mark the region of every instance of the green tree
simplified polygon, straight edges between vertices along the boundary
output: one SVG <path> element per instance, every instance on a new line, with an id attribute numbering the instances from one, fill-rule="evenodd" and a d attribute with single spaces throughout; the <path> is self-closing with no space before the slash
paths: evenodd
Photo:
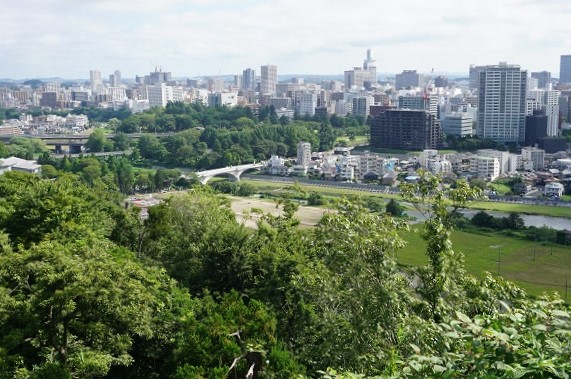
<path id="1" fill-rule="evenodd" d="M 390 199 L 388 203 L 386 205 L 386 212 L 392 215 L 393 216 L 402 216 L 403 212 L 403 208 L 402 207 L 396 200 L 392 199 Z"/>
<path id="2" fill-rule="evenodd" d="M 103 129 L 95 129 L 90 135 L 85 145 L 89 152 L 97 152 L 110 151 L 114 149 L 112 149 L 113 141 L 108 140 Z"/>
<path id="3" fill-rule="evenodd" d="M 319 194 L 315 192 L 313 192 L 309 194 L 307 201 L 308 201 L 308 205 L 313 206 L 319 206 L 324 204 L 325 202 L 322 195 Z"/>
<path id="4" fill-rule="evenodd" d="M 114 161 L 114 174 L 117 185 L 121 193 L 126 194 L 132 193 L 135 180 L 131 165 L 126 158 L 122 157 Z"/>
<path id="5" fill-rule="evenodd" d="M 89 378 L 105 376 L 113 366 L 128 366 L 134 362 L 130 352 L 134 339 L 150 340 L 153 336 L 153 320 L 157 312 L 164 313 L 161 308 L 166 296 L 161 299 L 154 293 L 160 286 L 169 285 L 169 279 L 156 270 L 143 268 L 125 257 L 126 252 L 100 240 L 76 240 L 72 243 L 45 241 L 27 250 L 14 252 L 3 248 L 0 257 L 0 315 L 0 344 L 8 353 L 12 368 L 28 375 L 33 372 L 40 377 L 47 377 L 47 372 L 57 372 L 56 377 L 76 377 Z"/>
<path id="6" fill-rule="evenodd" d="M 124 151 L 129 149 L 130 147 L 130 142 L 129 138 L 126 134 L 122 132 L 118 132 L 113 138 L 115 149 L 118 151 Z"/>
<path id="7" fill-rule="evenodd" d="M 148 134 L 144 134 L 139 138 L 138 145 L 139 151 L 142 157 L 148 159 L 160 161 L 162 159 L 167 155 L 167 151 L 165 147 L 161 143 L 157 137 Z"/>
<path id="8" fill-rule="evenodd" d="M 466 181 L 461 180 L 456 182 L 456 188 L 449 190 L 446 194 L 442 189 L 439 178 L 421 171 L 421 179 L 416 183 L 402 185 L 401 189 L 404 199 L 416 206 L 426 219 L 423 225 L 423 231 L 422 235 L 427 244 L 426 253 L 430 262 L 428 266 L 419 270 L 421 284 L 417 290 L 428 303 L 428 315 L 437 323 L 454 310 L 454 305 L 459 307 L 464 296 L 461 283 L 465 275 L 463 267 L 463 256 L 459 253 L 454 251 L 450 239 L 450 235 L 453 223 L 453 215 L 460 209 L 465 207 L 472 199 L 477 198 L 482 194 L 480 189 L 471 187 Z M 446 198 L 452 204 L 452 210 L 448 210 Z"/>

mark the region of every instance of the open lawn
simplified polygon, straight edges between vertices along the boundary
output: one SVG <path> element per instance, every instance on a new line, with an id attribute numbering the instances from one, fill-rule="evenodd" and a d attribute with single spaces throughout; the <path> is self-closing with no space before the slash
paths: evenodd
<path id="1" fill-rule="evenodd" d="M 338 137 L 335 142 L 340 142 L 344 141 L 347 146 L 353 146 L 367 144 L 369 139 L 369 136 L 365 135 L 360 135 L 358 136 L 354 136 L 356 137 L 352 140 L 347 136 Z"/>
<path id="2" fill-rule="evenodd" d="M 473 234 L 455 230 L 452 235 L 452 240 L 454 249 L 463 253 L 465 257 L 465 267 L 468 272 L 478 276 L 487 271 L 494 274 L 498 274 L 498 257 L 500 275 L 516 283 L 530 294 L 536 296 L 545 292 L 558 291 L 564 298 L 566 279 L 571 287 L 571 248 L 543 246 L 536 242 L 521 240 L 502 236 Z M 402 236 L 407 242 L 407 246 L 399 252 L 397 257 L 400 264 L 412 266 L 425 265 L 428 261 L 425 255 L 425 244 L 420 235 L 422 226 L 414 225 L 409 232 L 405 232 Z"/>

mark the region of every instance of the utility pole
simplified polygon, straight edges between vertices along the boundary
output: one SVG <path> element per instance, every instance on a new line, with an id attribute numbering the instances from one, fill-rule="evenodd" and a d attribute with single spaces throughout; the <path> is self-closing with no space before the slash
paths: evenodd
<path id="1" fill-rule="evenodd" d="M 500 274 L 500 269 L 501 253 L 501 247 L 499 247 L 498 250 L 498 269 L 497 267 L 498 272 L 497 273 L 499 277 Z"/>

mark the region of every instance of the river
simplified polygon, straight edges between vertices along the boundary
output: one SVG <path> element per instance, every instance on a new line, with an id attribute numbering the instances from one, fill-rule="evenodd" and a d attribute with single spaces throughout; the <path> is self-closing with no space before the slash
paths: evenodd
<path id="1" fill-rule="evenodd" d="M 523 220 L 526 226 L 530 226 L 541 227 L 546 226 L 558 230 L 571 230 L 571 219 L 539 215 L 533 215 L 519 214 Z M 409 210 L 405 212 L 410 216 L 416 218 L 418 222 L 423 220 L 423 216 L 417 210 Z M 508 217 L 509 213 L 493 211 L 487 211 L 485 212 L 497 218 Z M 466 209 L 460 212 L 467 217 L 471 218 L 480 210 Z"/>

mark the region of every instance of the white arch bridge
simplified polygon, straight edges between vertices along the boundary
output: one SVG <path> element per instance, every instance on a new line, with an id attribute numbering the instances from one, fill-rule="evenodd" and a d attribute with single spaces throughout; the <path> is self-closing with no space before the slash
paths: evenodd
<path id="1" fill-rule="evenodd" d="M 233 166 L 230 166 L 223 168 L 201 171 L 194 173 L 203 185 L 207 184 L 208 181 L 214 177 L 226 177 L 233 181 L 239 181 L 241 176 L 245 172 L 255 170 L 260 170 L 264 165 L 263 161 L 257 163 Z"/>

